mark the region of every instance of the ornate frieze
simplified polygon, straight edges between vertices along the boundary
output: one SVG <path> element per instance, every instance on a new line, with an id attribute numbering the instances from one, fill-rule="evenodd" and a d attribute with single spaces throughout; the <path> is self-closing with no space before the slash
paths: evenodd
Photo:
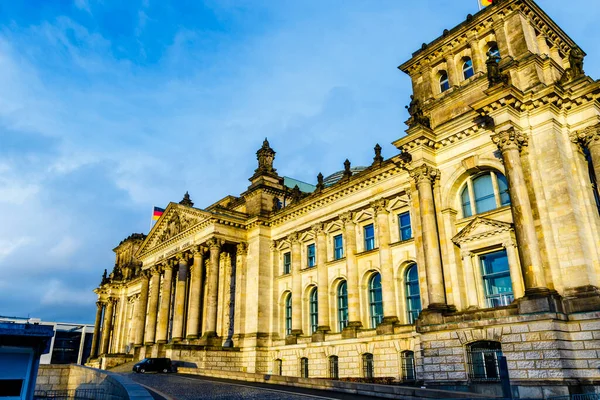
<path id="1" fill-rule="evenodd" d="M 571 141 L 582 146 L 587 147 L 595 145 L 600 143 L 600 124 L 597 124 L 586 128 L 582 130 L 571 133 L 570 137 Z"/>
<path id="2" fill-rule="evenodd" d="M 421 183 L 429 181 L 431 183 L 432 183 L 439 178 L 440 172 L 439 170 L 428 165 L 424 163 L 423 164 L 409 171 L 410 175 L 418 186 Z"/>
<path id="3" fill-rule="evenodd" d="M 525 134 L 522 133 L 513 128 L 495 134 L 491 136 L 493 143 L 497 145 L 500 151 L 503 152 L 510 150 L 516 149 L 520 152 L 522 148 L 528 145 L 528 140 Z"/>

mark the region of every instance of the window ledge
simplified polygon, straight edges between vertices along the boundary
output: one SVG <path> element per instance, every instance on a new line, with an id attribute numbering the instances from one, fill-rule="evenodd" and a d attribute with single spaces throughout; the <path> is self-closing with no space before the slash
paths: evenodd
<path id="1" fill-rule="evenodd" d="M 288 274 L 281 274 L 275 277 L 277 279 L 283 279 L 287 277 L 291 277 L 293 275 L 290 273 L 286 273 Z"/>
<path id="2" fill-rule="evenodd" d="M 471 216 L 463 218 L 456 220 L 457 224 L 467 223 L 474 219 L 478 217 L 488 217 L 495 214 L 503 212 L 507 210 L 510 210 L 511 206 L 510 204 L 509 204 L 492 210 L 481 213 L 475 214 Z"/>
<path id="3" fill-rule="evenodd" d="M 397 241 L 389 244 L 391 245 L 389 246 L 397 246 L 405 244 L 413 243 L 414 241 L 414 237 L 412 237 L 412 238 L 404 240 Z"/>
<path id="4" fill-rule="evenodd" d="M 375 253 L 379 251 L 379 247 L 375 247 L 374 249 L 368 250 L 358 253 L 356 253 L 356 256 L 359 257 L 365 256 L 371 254 L 371 253 Z"/>
<path id="5" fill-rule="evenodd" d="M 327 265 L 331 265 L 342 262 L 345 262 L 346 258 L 345 256 L 343 257 L 338 259 L 334 259 L 326 262 L 325 264 Z"/>

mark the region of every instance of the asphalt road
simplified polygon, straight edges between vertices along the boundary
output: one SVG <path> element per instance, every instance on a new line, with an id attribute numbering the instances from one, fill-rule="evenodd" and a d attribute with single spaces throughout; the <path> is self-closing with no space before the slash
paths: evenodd
<path id="1" fill-rule="evenodd" d="M 281 399 L 298 400 L 317 399 L 368 400 L 377 399 L 376 397 L 364 396 L 341 393 L 284 386 L 221 379 L 178 374 L 143 374 L 129 373 L 128 377 L 147 388 L 156 400 L 194 400 L 198 399 L 217 400 L 226 400 L 251 399 L 270 400 Z"/>

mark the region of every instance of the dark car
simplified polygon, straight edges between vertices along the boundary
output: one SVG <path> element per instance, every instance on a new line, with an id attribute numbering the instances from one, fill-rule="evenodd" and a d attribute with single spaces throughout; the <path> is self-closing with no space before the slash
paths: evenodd
<path id="1" fill-rule="evenodd" d="M 133 371 L 138 373 L 153 372 L 160 372 L 166 373 L 174 371 L 170 358 L 145 358 L 133 366 Z"/>

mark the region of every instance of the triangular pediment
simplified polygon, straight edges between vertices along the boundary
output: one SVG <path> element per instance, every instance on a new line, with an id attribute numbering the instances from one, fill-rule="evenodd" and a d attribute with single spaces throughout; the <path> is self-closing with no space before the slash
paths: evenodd
<path id="1" fill-rule="evenodd" d="M 211 213 L 191 207 L 185 206 L 175 203 L 170 203 L 150 231 L 147 237 L 142 244 L 137 253 L 137 257 L 145 253 L 161 244 L 172 240 L 183 235 L 192 228 L 214 217 Z"/>
<path id="2" fill-rule="evenodd" d="M 452 239 L 453 242 L 458 245 L 465 242 L 496 235 L 513 229 L 511 224 L 506 222 L 480 217 L 476 217 L 470 222 L 456 235 Z"/>

